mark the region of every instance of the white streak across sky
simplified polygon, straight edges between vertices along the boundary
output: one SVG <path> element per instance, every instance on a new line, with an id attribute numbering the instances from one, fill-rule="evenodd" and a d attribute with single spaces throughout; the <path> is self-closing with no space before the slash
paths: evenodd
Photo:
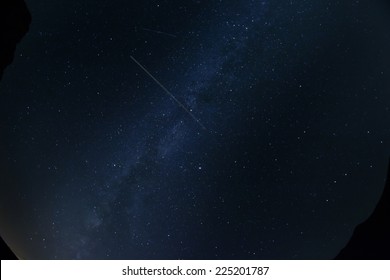
<path id="1" fill-rule="evenodd" d="M 204 187 L 186 185 L 184 177 L 192 168 L 203 174 L 211 165 L 205 161 L 209 149 L 202 151 L 205 139 L 200 133 L 207 128 L 193 113 L 199 113 L 209 122 L 215 135 L 221 135 L 234 123 L 230 121 L 230 111 L 240 110 L 228 99 L 235 99 L 235 95 L 248 88 L 252 81 L 253 76 L 243 76 L 238 72 L 225 66 L 228 62 L 241 63 L 249 40 L 256 40 L 255 33 L 262 29 L 261 20 L 266 10 L 264 3 L 246 7 L 244 2 L 241 7 L 249 14 L 239 14 L 228 22 L 217 19 L 209 23 L 209 28 L 199 36 L 185 35 L 186 49 L 179 48 L 177 52 L 172 54 L 165 67 L 171 69 L 172 77 L 167 76 L 162 69 L 157 71 L 163 74 L 163 80 L 169 79 L 168 84 L 175 85 L 174 91 L 181 94 L 176 97 L 142 64 L 131 55 L 132 61 L 148 75 L 151 86 L 145 89 L 143 95 L 148 97 L 148 91 L 153 90 L 157 96 L 162 94 L 152 85 L 156 83 L 186 114 L 173 113 L 172 103 L 160 98 L 160 103 L 149 109 L 146 115 L 136 118 L 138 123 L 129 132 L 127 143 L 122 151 L 118 151 L 118 159 L 126 155 L 127 159 L 119 165 L 123 167 L 117 176 L 111 177 L 97 194 L 101 203 L 99 214 L 97 219 L 95 208 L 92 212 L 93 220 L 87 222 L 98 226 L 102 230 L 111 226 L 112 217 L 119 202 L 131 218 L 127 222 L 134 244 L 147 244 L 154 238 L 149 234 L 154 224 L 141 226 L 142 221 L 152 220 L 154 210 L 143 202 L 148 197 L 153 197 L 153 201 L 170 198 L 174 210 L 183 207 L 178 199 L 177 194 L 167 195 L 174 192 L 169 183 L 173 177 L 178 181 L 183 180 L 183 196 L 196 197 L 211 191 Z M 214 101 L 212 104 L 204 104 L 200 99 L 203 94 L 211 94 Z M 159 120 L 159 128 L 154 124 L 162 112 L 167 112 L 169 117 Z M 190 116 L 201 129 L 187 123 L 186 115 Z M 180 60 L 190 60 L 185 64 L 188 68 L 184 70 Z M 185 160 L 182 159 L 184 150 L 190 151 Z M 145 167 L 145 175 L 134 177 Z M 121 194 L 131 192 L 128 198 L 124 199 Z M 199 156 L 194 153 L 206 154 L 200 162 Z M 166 183 L 159 180 L 167 175 Z M 181 103 L 178 98 L 185 99 L 185 104 Z M 201 44 L 197 50 L 192 47 Z M 235 88 L 235 92 L 231 92 L 229 88 Z M 217 144 L 209 141 L 209 145 Z M 108 204 L 108 209 L 102 206 Z M 91 243 L 84 247 L 95 245 Z M 229 10 L 228 6 L 223 8 Z M 226 51 L 226 46 L 230 46 Z"/>
<path id="2" fill-rule="evenodd" d="M 129 57 L 148 75 L 155 83 L 161 87 L 163 91 L 179 105 L 195 122 L 199 124 L 202 129 L 206 130 L 206 128 L 194 115 L 191 111 L 187 108 L 163 85 L 139 62 L 132 56 Z"/>

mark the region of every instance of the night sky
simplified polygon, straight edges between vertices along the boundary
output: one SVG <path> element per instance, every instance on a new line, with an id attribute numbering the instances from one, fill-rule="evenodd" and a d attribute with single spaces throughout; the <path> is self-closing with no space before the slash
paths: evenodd
<path id="1" fill-rule="evenodd" d="M 44 0 L 27 2 L 33 19 L 29 32 L 18 47 L 14 63 L 5 71 L 0 89 L 0 233 L 19 258 L 34 259 L 332 259 L 348 241 L 355 226 L 367 218 L 375 206 L 383 189 L 390 144 L 390 7 L 383 1 L 288 0 L 210 0 L 206 1 L 96 0 Z M 130 57 L 140 63 L 179 102 L 177 102 Z"/>

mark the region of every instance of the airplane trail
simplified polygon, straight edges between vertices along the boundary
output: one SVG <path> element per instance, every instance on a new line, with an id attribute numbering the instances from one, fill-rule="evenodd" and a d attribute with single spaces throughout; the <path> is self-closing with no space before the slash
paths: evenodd
<path id="1" fill-rule="evenodd" d="M 201 126 L 202 129 L 207 130 L 205 126 L 192 114 L 190 110 L 185 107 L 169 90 L 165 88 L 165 86 L 160 83 L 145 67 L 132 56 L 130 56 L 131 59 L 155 82 L 162 88 L 164 92 L 170 96 L 189 116 L 197 123 Z"/>
<path id="2" fill-rule="evenodd" d="M 150 29 L 146 28 L 142 28 L 142 30 L 155 33 L 157 34 L 169 36 L 174 38 L 178 38 L 177 37 L 176 35 L 164 32 Z"/>

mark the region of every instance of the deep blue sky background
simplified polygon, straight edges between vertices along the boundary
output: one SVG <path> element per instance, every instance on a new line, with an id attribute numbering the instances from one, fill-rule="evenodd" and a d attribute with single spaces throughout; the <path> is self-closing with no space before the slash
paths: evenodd
<path id="1" fill-rule="evenodd" d="M 249 1 L 56 1 L 26 1 L 34 18 L 30 31 L 19 46 L 15 62 L 7 70 L 0 85 L 0 155 L 1 179 L 0 212 L 1 234 L 21 258 L 38 258 L 203 259 L 292 259 L 333 258 L 348 240 L 354 227 L 371 213 L 382 191 L 389 151 L 390 77 L 390 9 L 381 1 Z M 146 68 L 206 126 L 205 131 L 131 60 L 132 55 Z"/>

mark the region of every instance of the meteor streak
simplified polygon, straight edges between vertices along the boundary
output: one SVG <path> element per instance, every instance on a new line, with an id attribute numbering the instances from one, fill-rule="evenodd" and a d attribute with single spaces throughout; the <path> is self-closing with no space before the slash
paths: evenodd
<path id="1" fill-rule="evenodd" d="M 129 57 L 155 82 L 162 88 L 164 92 L 170 96 L 189 116 L 197 123 L 201 126 L 202 129 L 206 130 L 206 127 L 192 114 L 190 110 L 185 107 L 183 103 L 182 103 L 167 89 L 141 64 L 132 56 Z"/>
<path id="2" fill-rule="evenodd" d="M 142 28 L 142 30 L 155 33 L 157 34 L 169 36 L 175 38 L 177 38 L 177 36 L 169 33 L 156 30 L 154 30 L 146 28 Z"/>

